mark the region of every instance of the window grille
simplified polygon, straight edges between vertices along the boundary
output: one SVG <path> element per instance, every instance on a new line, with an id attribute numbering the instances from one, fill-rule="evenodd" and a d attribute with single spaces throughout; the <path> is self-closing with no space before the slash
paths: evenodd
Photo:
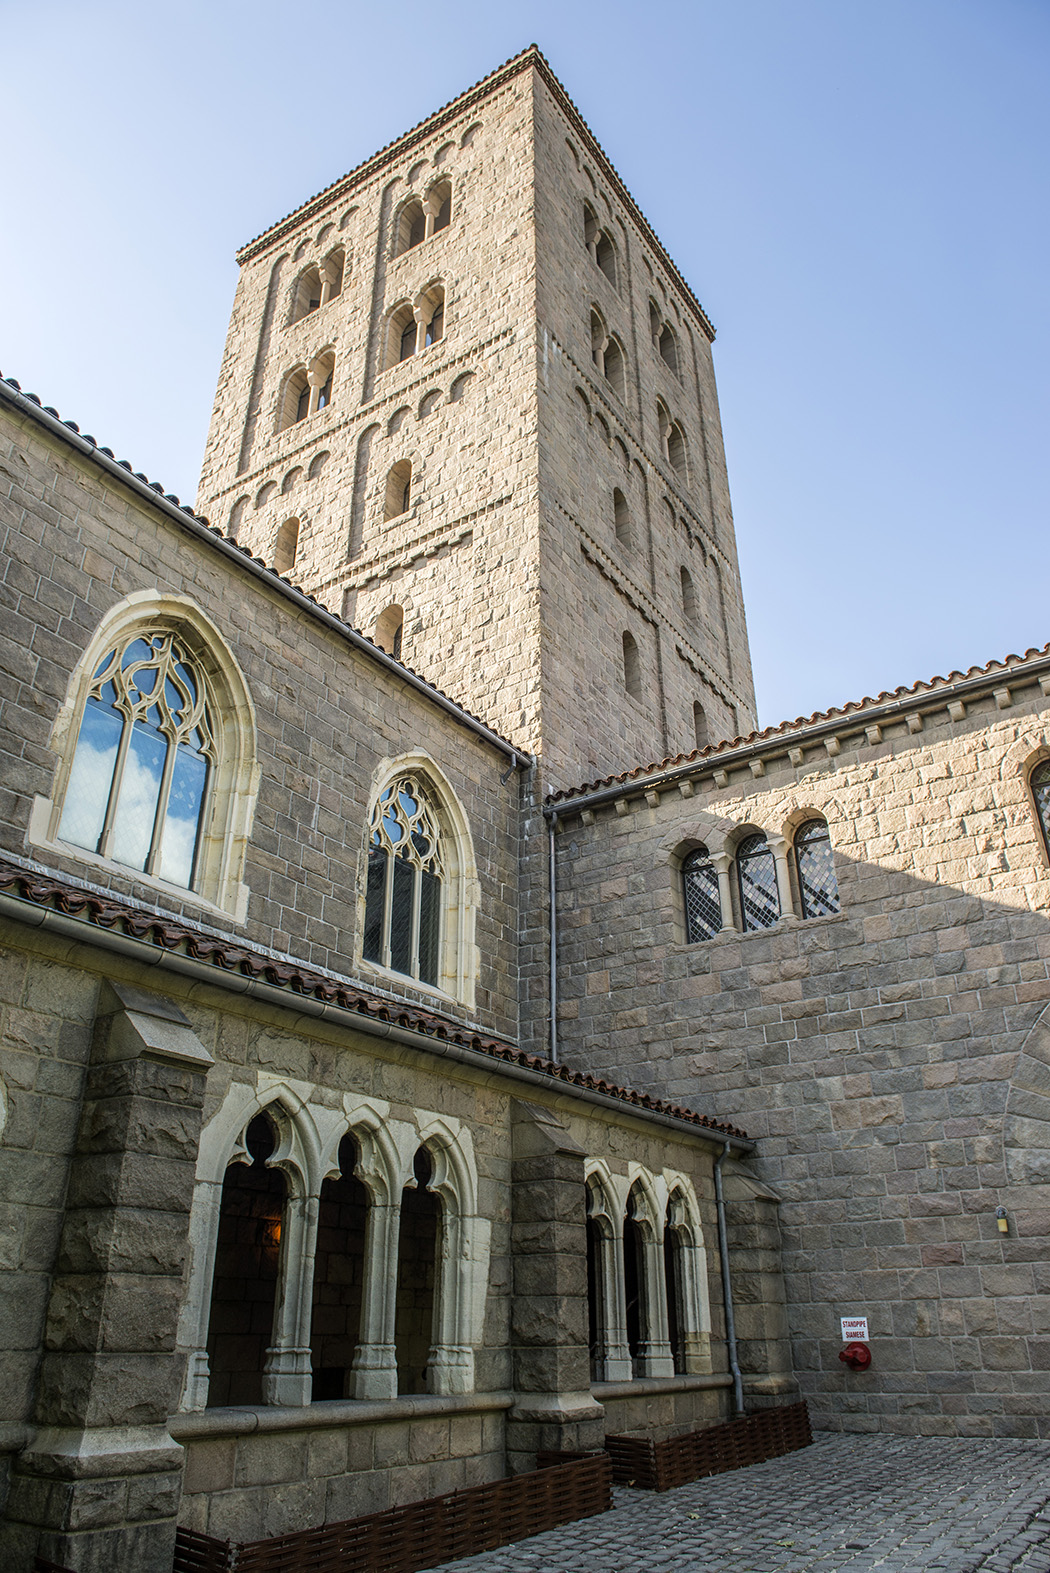
<path id="1" fill-rule="evenodd" d="M 736 864 L 742 923 L 745 932 L 772 927 L 780 918 L 780 904 L 777 884 L 775 860 L 764 835 L 760 833 L 745 838 L 737 849 Z"/>
<path id="2" fill-rule="evenodd" d="M 434 986 L 438 984 L 443 870 L 436 817 L 426 795 L 414 779 L 406 776 L 386 789 L 379 798 L 372 816 L 368 862 L 363 952 L 366 959 Z"/>
<path id="3" fill-rule="evenodd" d="M 1050 759 L 1037 766 L 1030 777 L 1030 781 L 1037 814 L 1049 856 L 1050 854 Z"/>
<path id="4" fill-rule="evenodd" d="M 800 901 L 803 918 L 826 916 L 839 912 L 840 902 L 828 827 L 822 819 L 813 819 L 800 826 L 795 835 L 794 846 Z"/>
<path id="5" fill-rule="evenodd" d="M 95 671 L 85 705 L 59 829 L 59 838 L 180 886 L 192 887 L 210 774 L 217 756 L 204 676 L 172 632 L 155 631 L 137 635 L 108 653 Z"/>
<path id="6" fill-rule="evenodd" d="M 683 874 L 687 935 L 688 944 L 713 938 L 722 928 L 722 919 L 718 877 L 706 847 L 701 846 L 690 853 L 683 863 Z"/>

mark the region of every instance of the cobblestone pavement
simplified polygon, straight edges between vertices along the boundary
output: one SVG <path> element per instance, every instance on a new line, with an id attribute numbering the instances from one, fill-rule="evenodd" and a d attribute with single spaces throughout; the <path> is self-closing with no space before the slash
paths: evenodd
<path id="1" fill-rule="evenodd" d="M 821 1434 L 813 1446 L 777 1460 L 693 1483 L 661 1495 L 635 1490 L 616 1490 L 613 1511 L 495 1551 L 446 1564 L 443 1573 L 754 1573 L 798 1573 L 805 1569 L 851 1573 L 1050 1573 L 1050 1442 L 898 1438 Z"/>

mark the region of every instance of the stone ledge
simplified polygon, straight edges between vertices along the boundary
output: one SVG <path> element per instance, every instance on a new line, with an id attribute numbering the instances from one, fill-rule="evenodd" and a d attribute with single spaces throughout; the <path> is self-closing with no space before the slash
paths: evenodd
<path id="1" fill-rule="evenodd" d="M 600 1403 L 618 1399 L 626 1399 L 701 1390 L 732 1387 L 733 1377 L 728 1373 L 718 1373 L 712 1375 L 686 1374 L 668 1378 L 641 1378 L 628 1381 L 592 1384 L 591 1391 L 595 1399 Z"/>
<path id="2" fill-rule="evenodd" d="M 385 1401 L 338 1400 L 322 1401 L 305 1406 L 283 1406 L 233 1407 L 181 1413 L 171 1416 L 168 1426 L 171 1436 L 178 1442 L 263 1433 L 396 1423 L 510 1409 L 515 1398 L 509 1392 L 408 1397 Z"/>

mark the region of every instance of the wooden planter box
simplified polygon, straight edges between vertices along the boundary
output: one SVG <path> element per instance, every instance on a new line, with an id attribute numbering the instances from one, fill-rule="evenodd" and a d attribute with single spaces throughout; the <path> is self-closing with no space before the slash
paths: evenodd
<path id="1" fill-rule="evenodd" d="M 178 1530 L 173 1573 L 322 1573 L 408 1573 L 498 1547 L 584 1517 L 604 1512 L 611 1506 L 611 1461 L 607 1453 L 594 1453 L 531 1472 L 348 1521 L 237 1546 L 182 1528 Z"/>
<path id="2" fill-rule="evenodd" d="M 777 1457 L 813 1443 L 807 1404 L 803 1403 L 764 1410 L 710 1428 L 661 1441 L 623 1436 L 607 1436 L 605 1445 L 612 1461 L 613 1480 L 616 1484 L 663 1491 L 703 1477 L 743 1467 Z"/>

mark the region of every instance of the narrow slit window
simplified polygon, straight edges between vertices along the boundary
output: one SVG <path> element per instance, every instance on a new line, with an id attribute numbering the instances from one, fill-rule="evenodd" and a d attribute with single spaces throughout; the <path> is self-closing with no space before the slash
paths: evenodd
<path id="1" fill-rule="evenodd" d="M 628 694 L 637 699 L 641 698 L 642 688 L 640 656 L 636 640 L 630 632 L 624 632 L 622 637 L 623 677 L 624 686 Z"/>

